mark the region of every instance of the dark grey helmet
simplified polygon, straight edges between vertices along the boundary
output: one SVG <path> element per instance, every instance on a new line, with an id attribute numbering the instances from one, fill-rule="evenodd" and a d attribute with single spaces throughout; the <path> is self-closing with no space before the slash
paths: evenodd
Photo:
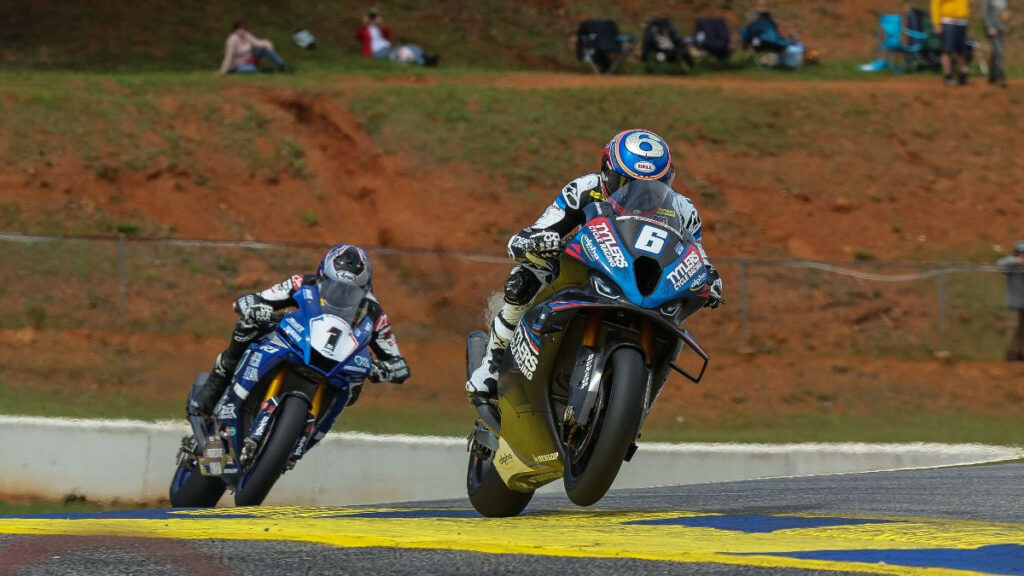
<path id="1" fill-rule="evenodd" d="M 322 302 L 325 311 L 337 315 L 350 322 L 354 319 L 357 310 L 364 297 L 369 293 L 372 287 L 372 272 L 369 257 L 363 249 L 354 245 L 340 244 L 331 249 L 322 260 L 317 272 Z"/>

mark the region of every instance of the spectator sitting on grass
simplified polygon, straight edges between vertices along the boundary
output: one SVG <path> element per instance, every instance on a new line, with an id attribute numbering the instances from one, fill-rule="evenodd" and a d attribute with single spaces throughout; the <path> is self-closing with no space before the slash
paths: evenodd
<path id="1" fill-rule="evenodd" d="M 395 62 L 410 63 L 426 66 L 437 66 L 440 56 L 436 54 L 427 54 L 420 46 L 409 44 L 394 47 L 390 40 L 390 29 L 383 25 L 381 17 L 375 9 L 370 9 L 364 18 L 363 25 L 355 32 L 355 39 L 362 43 L 362 56 L 380 59 L 389 59 Z"/>
<path id="2" fill-rule="evenodd" d="M 1020 241 L 1015 244 L 1013 255 L 998 260 L 996 264 L 1007 276 L 1007 296 L 1006 305 L 1009 310 L 1008 319 L 1008 327 L 1005 357 L 1006 361 L 1024 361 L 1024 241 Z"/>
<path id="3" fill-rule="evenodd" d="M 235 73 L 257 73 L 262 71 L 259 65 L 260 58 L 265 57 L 274 63 L 279 71 L 289 73 L 294 71 L 274 50 L 274 46 L 269 40 L 257 38 L 246 29 L 242 21 L 235 21 L 233 25 L 233 32 L 228 36 L 225 46 L 224 58 L 219 70 L 220 74 Z"/>

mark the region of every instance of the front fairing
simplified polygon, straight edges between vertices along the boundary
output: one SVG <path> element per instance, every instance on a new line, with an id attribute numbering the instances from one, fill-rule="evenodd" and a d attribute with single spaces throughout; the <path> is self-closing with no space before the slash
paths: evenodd
<path id="1" fill-rule="evenodd" d="M 354 382 L 361 382 L 370 374 L 371 360 L 368 344 L 372 335 L 372 318 L 362 318 L 354 328 L 335 316 L 323 313 L 316 286 L 303 286 L 295 296 L 297 309 L 284 316 L 274 331 L 250 346 L 237 365 L 230 394 L 226 396 L 217 415 L 219 420 L 233 420 L 250 392 L 260 383 L 270 378 L 285 364 L 302 367 L 322 375 L 332 388 L 339 390 Z"/>
<path id="2" fill-rule="evenodd" d="M 567 246 L 566 254 L 614 283 L 623 299 L 636 306 L 646 309 L 656 309 L 673 302 L 707 298 L 709 294 L 709 277 L 699 250 L 692 236 L 673 229 L 661 221 L 641 216 L 617 216 L 607 211 L 602 212 L 598 209 Z M 605 296 L 614 297 L 606 291 Z"/>
<path id="3" fill-rule="evenodd" d="M 576 286 L 559 291 L 548 300 L 539 306 L 539 313 L 532 323 L 521 322 L 520 328 L 530 328 L 538 342 L 541 336 L 563 330 L 569 318 L 583 309 L 606 309 L 647 318 L 676 336 L 688 340 L 693 337 L 680 326 L 681 321 L 703 306 L 703 301 L 694 299 L 687 302 L 686 306 L 660 307 L 656 309 L 649 309 L 632 303 L 625 299 L 611 300 L 598 292 L 591 286 Z"/>
<path id="4" fill-rule="evenodd" d="M 373 319 L 363 314 L 353 325 L 340 317 L 326 312 L 316 285 L 305 285 L 294 297 L 298 308 L 284 317 L 277 327 L 276 336 L 287 344 L 293 356 L 293 362 L 306 365 L 323 375 L 333 384 L 365 379 L 370 374 L 371 358 L 368 346 L 373 333 Z"/>

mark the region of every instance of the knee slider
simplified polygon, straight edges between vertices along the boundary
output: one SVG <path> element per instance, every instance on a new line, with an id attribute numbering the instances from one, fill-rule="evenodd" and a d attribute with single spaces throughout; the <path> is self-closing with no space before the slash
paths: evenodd
<path id="1" fill-rule="evenodd" d="M 514 268 L 505 284 L 504 299 L 506 303 L 517 306 L 522 306 L 528 304 L 542 287 L 541 283 L 534 273 L 522 266 L 518 266 Z"/>

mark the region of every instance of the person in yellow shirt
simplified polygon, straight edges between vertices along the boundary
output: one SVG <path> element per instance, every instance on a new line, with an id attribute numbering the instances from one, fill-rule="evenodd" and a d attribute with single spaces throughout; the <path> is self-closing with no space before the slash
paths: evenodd
<path id="1" fill-rule="evenodd" d="M 940 34 L 942 39 L 941 65 L 945 83 L 951 86 L 967 84 L 966 42 L 968 22 L 970 15 L 970 0 L 931 0 L 931 17 L 936 34 Z M 953 65 L 954 57 L 956 66 L 955 71 Z"/>

